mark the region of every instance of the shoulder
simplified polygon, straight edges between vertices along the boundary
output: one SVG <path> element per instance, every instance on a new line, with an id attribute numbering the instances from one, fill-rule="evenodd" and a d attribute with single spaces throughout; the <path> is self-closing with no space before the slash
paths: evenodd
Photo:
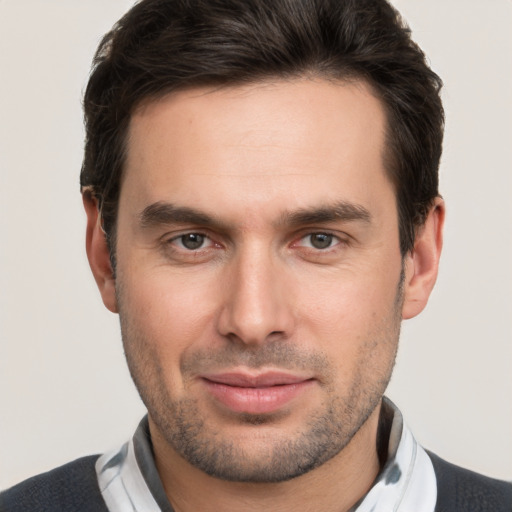
<path id="1" fill-rule="evenodd" d="M 432 461 L 438 485 L 438 499 L 435 512 L 512 512 L 512 483 L 490 478 L 447 462 L 431 452 L 427 452 Z"/>
<path id="2" fill-rule="evenodd" d="M 98 455 L 81 458 L 43 474 L 33 477 L 18 484 L 0 494 L 0 512 L 27 512 L 44 510 L 50 512 L 64 511 L 69 512 L 106 512 L 107 509 L 98 486 L 95 469 L 95 463 Z"/>

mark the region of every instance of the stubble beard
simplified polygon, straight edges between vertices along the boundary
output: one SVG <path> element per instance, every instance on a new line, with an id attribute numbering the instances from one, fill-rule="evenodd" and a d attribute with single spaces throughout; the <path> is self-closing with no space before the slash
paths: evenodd
<path id="1" fill-rule="evenodd" d="M 257 452 L 246 450 L 244 444 L 230 437 L 230 433 L 216 431 L 206 415 L 202 414 L 197 399 L 173 399 L 166 386 L 165 370 L 151 344 L 130 321 L 129 314 L 124 314 L 122 300 L 118 300 L 124 349 L 132 378 L 153 422 L 169 446 L 190 464 L 214 477 L 232 482 L 276 483 L 286 481 L 302 475 L 323 464 L 341 452 L 366 422 L 379 404 L 390 379 L 396 356 L 399 335 L 402 303 L 402 276 L 401 276 L 392 316 L 361 349 L 361 357 L 350 389 L 343 395 L 332 386 L 333 368 L 326 356 L 302 352 L 290 343 L 279 341 L 262 345 L 256 352 L 237 345 L 231 345 L 220 351 L 203 351 L 182 362 L 180 370 L 185 375 L 194 371 L 201 362 L 220 362 L 227 367 L 241 364 L 255 368 L 266 366 L 290 369 L 321 369 L 327 400 L 302 428 L 292 436 L 281 437 L 271 434 L 263 437 Z M 273 415 L 256 415 L 240 414 L 238 418 L 239 423 L 253 429 L 256 437 L 260 434 L 259 430 L 279 420 Z M 371 355 L 373 350 L 383 343 L 387 345 L 387 365 L 376 364 Z"/>

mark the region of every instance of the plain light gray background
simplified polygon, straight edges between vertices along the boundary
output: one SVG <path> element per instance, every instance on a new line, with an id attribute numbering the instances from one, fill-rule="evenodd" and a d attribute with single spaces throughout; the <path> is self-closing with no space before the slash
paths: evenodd
<path id="1" fill-rule="evenodd" d="M 130 436 L 144 410 L 125 368 L 116 316 L 105 311 L 88 268 L 84 246 L 85 217 L 82 211 L 78 182 L 83 136 L 80 100 L 93 52 L 100 38 L 133 2 L 126 0 L 0 0 L 0 406 L 0 488 L 83 455 L 112 449 Z M 426 310 L 419 318 L 405 322 L 397 367 L 388 394 L 400 407 L 421 443 L 456 463 L 498 477 L 512 479 L 512 154 L 512 2 L 508 0 L 396 0 L 414 35 L 445 82 L 444 96 L 447 118 L 445 149 L 441 171 L 441 187 L 448 207 L 444 255 L 437 287 Z"/>

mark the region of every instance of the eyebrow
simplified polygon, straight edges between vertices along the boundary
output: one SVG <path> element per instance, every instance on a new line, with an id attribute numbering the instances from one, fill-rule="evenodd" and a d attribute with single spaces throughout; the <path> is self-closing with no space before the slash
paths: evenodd
<path id="1" fill-rule="evenodd" d="M 139 221 L 142 228 L 149 228 L 161 225 L 181 223 L 186 224 L 193 224 L 209 226 L 225 227 L 224 223 L 215 217 L 190 207 L 178 206 L 167 202 L 159 201 L 148 206 L 139 214 Z"/>
<path id="2" fill-rule="evenodd" d="M 304 208 L 289 212 L 285 212 L 280 219 L 279 224 L 294 226 L 319 223 L 319 224 L 337 221 L 360 221 L 366 223 L 370 223 L 372 219 L 371 213 L 364 206 L 346 201 L 340 201 L 333 204 L 310 208 Z"/>
<path id="3" fill-rule="evenodd" d="M 320 224 L 337 221 L 359 221 L 370 224 L 372 216 L 369 211 L 361 205 L 345 201 L 340 201 L 334 204 L 308 208 L 303 208 L 291 211 L 287 211 L 282 214 L 275 225 L 282 226 L 288 226 L 292 227 L 309 224 Z M 150 205 L 143 209 L 139 216 L 139 220 L 141 228 L 149 228 L 161 225 L 167 225 L 180 223 L 207 226 L 218 229 L 228 230 L 227 224 L 214 216 L 190 207 L 180 206 L 163 201 L 159 201 Z"/>

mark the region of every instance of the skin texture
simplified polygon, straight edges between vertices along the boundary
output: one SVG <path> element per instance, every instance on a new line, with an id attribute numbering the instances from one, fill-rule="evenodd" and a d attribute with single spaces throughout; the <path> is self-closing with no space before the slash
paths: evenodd
<path id="1" fill-rule="evenodd" d="M 395 194 L 383 166 L 385 119 L 383 108 L 365 84 L 296 80 L 229 88 L 187 90 L 141 106 L 132 117 L 120 202 L 117 232 L 117 274 L 114 280 L 94 200 L 83 196 L 88 218 L 87 245 L 91 266 L 107 308 L 120 313 L 124 347 L 132 376 L 148 409 L 157 465 L 169 498 L 176 510 L 260 509 L 287 510 L 311 502 L 311 510 L 348 510 L 369 488 L 379 469 L 375 442 L 381 398 L 389 380 L 396 355 L 401 319 L 416 315 L 424 308 L 437 274 L 444 206 L 438 199 L 418 237 L 413 251 L 401 260 Z M 235 373 L 236 385 L 216 382 L 232 378 Z M 273 385 L 290 378 L 294 385 Z M 206 501 L 194 491 L 199 485 Z"/>

